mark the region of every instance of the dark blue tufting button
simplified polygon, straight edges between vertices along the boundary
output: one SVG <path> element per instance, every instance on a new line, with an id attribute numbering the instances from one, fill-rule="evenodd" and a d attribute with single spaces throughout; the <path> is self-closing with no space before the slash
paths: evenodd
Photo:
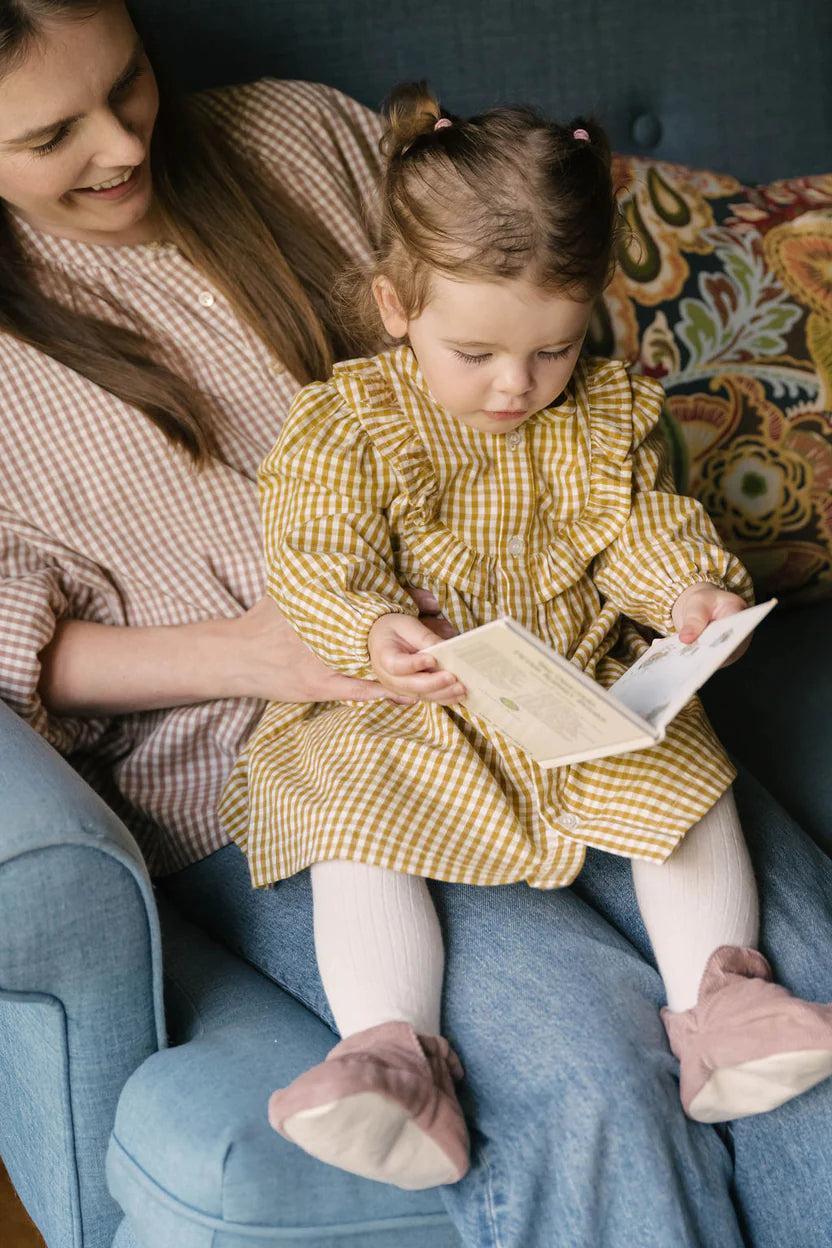
<path id="1" fill-rule="evenodd" d="M 659 142 L 662 136 L 662 127 L 659 119 L 654 113 L 643 113 L 634 119 L 632 127 L 632 135 L 634 140 L 640 147 L 647 148 L 655 147 Z"/>

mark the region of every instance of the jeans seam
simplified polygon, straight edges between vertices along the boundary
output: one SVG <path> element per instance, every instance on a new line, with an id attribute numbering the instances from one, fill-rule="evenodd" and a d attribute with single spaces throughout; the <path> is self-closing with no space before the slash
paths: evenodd
<path id="1" fill-rule="evenodd" d="M 502 1248 L 502 1242 L 497 1221 L 497 1211 L 495 1198 L 492 1166 L 488 1157 L 487 1150 L 483 1150 L 481 1157 L 485 1172 L 485 1203 L 490 1223 L 491 1236 L 493 1248 Z"/>

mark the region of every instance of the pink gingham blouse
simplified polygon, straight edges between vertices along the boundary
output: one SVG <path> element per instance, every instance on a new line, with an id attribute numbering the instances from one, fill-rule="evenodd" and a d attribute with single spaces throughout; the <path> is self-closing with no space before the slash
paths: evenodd
<path id="1" fill-rule="evenodd" d="M 234 760 L 263 712 L 261 702 L 223 701 L 109 718 L 68 718 L 49 715 L 38 696 L 39 655 L 62 616 L 132 626 L 177 624 L 238 615 L 262 596 L 264 579 L 256 479 L 258 466 L 271 448 L 299 385 L 236 316 L 225 299 L 170 243 L 108 248 L 41 235 L 21 223 L 24 241 L 34 258 L 61 270 L 81 286 L 99 285 L 129 314 L 137 314 L 186 355 L 196 382 L 216 399 L 223 462 L 199 474 L 144 416 L 78 374 L 9 336 L 0 340 L 0 697 L 73 761 L 131 824 L 153 873 L 171 872 L 201 858 L 226 843 L 215 812 L 219 794 Z M 268 164 L 299 203 L 309 204 L 356 259 L 367 253 L 362 204 L 378 172 L 379 117 L 332 89 L 307 83 L 267 80 L 205 94 L 217 126 Z"/>

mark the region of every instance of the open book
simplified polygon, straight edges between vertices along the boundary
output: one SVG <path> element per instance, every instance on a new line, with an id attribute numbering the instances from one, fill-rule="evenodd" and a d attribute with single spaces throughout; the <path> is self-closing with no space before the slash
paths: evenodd
<path id="1" fill-rule="evenodd" d="M 660 742 L 670 721 L 777 603 L 775 598 L 707 626 L 695 643 L 683 645 L 675 634 L 655 640 L 645 654 L 607 691 L 513 619 L 502 618 L 429 647 L 440 667 L 453 671 L 466 687 L 465 708 L 480 716 L 546 768 L 637 750 Z"/>

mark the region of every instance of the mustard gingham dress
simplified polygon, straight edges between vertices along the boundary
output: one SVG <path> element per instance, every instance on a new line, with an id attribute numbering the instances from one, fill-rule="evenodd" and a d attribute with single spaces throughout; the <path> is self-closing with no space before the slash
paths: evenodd
<path id="1" fill-rule="evenodd" d="M 724 549 L 699 503 L 675 494 L 664 467 L 657 427 L 663 395 L 659 386 L 612 361 L 581 360 L 561 400 L 507 434 L 479 432 L 459 423 L 434 401 L 408 346 L 337 366 L 330 382 L 307 386 L 296 398 L 278 443 L 260 469 L 269 592 L 304 640 L 329 666 L 352 676 L 371 677 L 366 635 L 375 619 L 388 612 L 416 613 L 403 583 L 430 589 L 457 630 L 466 630 L 507 613 L 608 687 L 647 646 L 633 623 L 670 632 L 670 607 L 685 587 L 705 580 L 750 596 L 747 573 Z M 404 708 L 385 701 L 301 705 L 271 704 L 234 768 L 220 804 L 224 827 L 248 854 L 253 883 L 262 887 L 324 859 L 352 859 L 419 876 L 488 886 L 520 880 L 540 889 L 568 885 L 580 871 L 587 846 L 661 862 L 730 784 L 734 771 L 695 698 L 672 723 L 662 744 L 629 754 L 544 771 L 481 719 L 427 702 Z"/>

